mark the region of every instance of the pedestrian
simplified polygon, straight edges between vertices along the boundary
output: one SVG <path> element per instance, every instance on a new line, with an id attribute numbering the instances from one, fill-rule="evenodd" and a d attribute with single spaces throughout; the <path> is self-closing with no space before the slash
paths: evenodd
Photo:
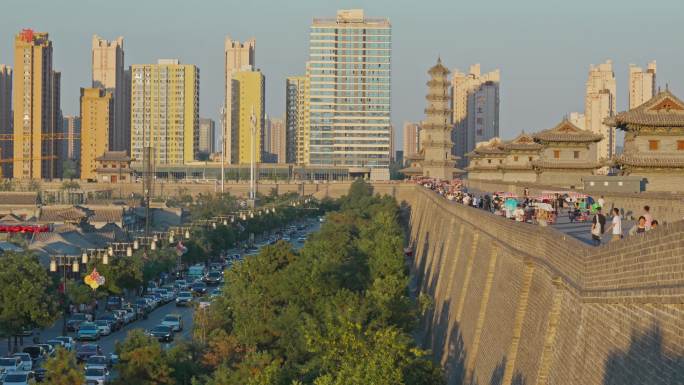
<path id="1" fill-rule="evenodd" d="M 657 220 L 653 219 L 655 220 L 652 220 L 650 230 L 652 230 L 658 227 L 659 224 Z"/>
<path id="2" fill-rule="evenodd" d="M 646 205 L 643 208 L 644 212 L 643 216 L 645 219 L 646 228 L 649 230 L 650 230 L 652 224 L 653 218 L 651 214 L 650 213 L 650 206 Z"/>
<path id="3" fill-rule="evenodd" d="M 640 216 L 635 226 L 630 229 L 629 233 L 630 235 L 639 234 L 645 233 L 647 230 L 646 224 L 646 220 L 645 216 Z"/>
<path id="4" fill-rule="evenodd" d="M 605 207 L 605 200 L 603 195 L 602 194 L 598 200 L 598 205 L 601 207 Z"/>
<path id="5" fill-rule="evenodd" d="M 596 247 L 601 244 L 601 238 L 604 232 L 605 222 L 605 216 L 601 212 L 601 207 L 598 207 L 594 216 L 592 220 L 592 227 L 591 229 L 592 239 Z"/>
<path id="6" fill-rule="evenodd" d="M 525 218 L 525 213 L 523 209 L 521 204 L 518 204 L 513 214 L 514 217 L 516 222 L 523 222 Z"/>
<path id="7" fill-rule="evenodd" d="M 612 230 L 611 235 L 612 233 L 612 241 L 619 240 L 623 238 L 622 225 L 622 219 L 620 215 L 620 212 L 618 208 L 613 208 L 613 216 L 611 222 L 611 224 L 607 230 Z"/>

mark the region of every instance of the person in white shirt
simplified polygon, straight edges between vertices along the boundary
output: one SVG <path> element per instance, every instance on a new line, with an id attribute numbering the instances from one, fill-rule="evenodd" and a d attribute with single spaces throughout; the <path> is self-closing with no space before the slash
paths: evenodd
<path id="1" fill-rule="evenodd" d="M 521 205 L 518 205 L 514 211 L 513 214 L 514 217 L 517 222 L 523 222 L 525 217 L 525 213 Z"/>
<path id="2" fill-rule="evenodd" d="M 605 208 L 605 200 L 603 195 L 597 200 L 599 201 L 597 201 L 600 207 Z"/>
<path id="3" fill-rule="evenodd" d="M 611 224 L 607 230 L 611 230 L 612 237 L 612 241 L 619 240 L 623 238 L 622 219 L 618 208 L 613 208 L 613 216 L 611 222 Z"/>

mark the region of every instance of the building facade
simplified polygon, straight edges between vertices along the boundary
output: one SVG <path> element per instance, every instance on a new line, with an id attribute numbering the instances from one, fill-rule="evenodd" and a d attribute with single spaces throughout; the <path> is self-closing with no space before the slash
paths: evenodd
<path id="1" fill-rule="evenodd" d="M 405 157 L 418 154 L 420 151 L 420 124 L 415 122 L 405 122 L 403 126 L 403 153 Z"/>
<path id="2" fill-rule="evenodd" d="M 126 151 L 107 151 L 95 159 L 97 167 L 96 170 L 96 177 L 98 182 L 109 183 L 125 183 L 133 180 L 133 171 L 131 167 L 131 158 L 128 156 Z"/>
<path id="3" fill-rule="evenodd" d="M 13 149 L 13 176 L 17 179 L 53 179 L 56 173 L 55 130 L 56 115 L 55 82 L 56 76 L 52 68 L 52 43 L 49 39 L 48 33 L 36 32 L 30 29 L 25 29 L 15 36 L 14 45 L 14 58 L 15 62 L 13 82 L 14 120 L 13 128 L 14 132 Z"/>
<path id="4" fill-rule="evenodd" d="M 646 71 L 641 68 L 634 65 L 630 65 L 629 70 L 629 109 L 633 109 L 650 100 L 656 93 L 656 62 L 653 61 L 648 64 Z"/>
<path id="5" fill-rule="evenodd" d="M 110 150 L 123 151 L 130 151 L 130 93 L 126 92 L 128 88 L 126 84 L 127 79 L 124 62 L 124 44 L 123 37 L 119 37 L 112 42 L 93 34 L 91 51 L 92 61 L 92 87 L 104 89 L 112 94 L 114 106 L 113 118 L 115 123 L 109 133 Z"/>
<path id="6" fill-rule="evenodd" d="M 310 28 L 309 60 L 307 64 L 307 75 L 310 87 L 308 96 L 310 136 L 309 145 L 309 165 L 332 166 L 374 168 L 385 170 L 389 177 L 390 154 L 391 76 L 391 24 L 387 18 L 367 18 L 361 9 L 338 10 L 336 18 L 315 18 Z"/>
<path id="7" fill-rule="evenodd" d="M 255 162 L 262 162 L 264 128 L 265 120 L 265 78 L 261 72 L 250 67 L 245 67 L 233 74 L 233 87 L 232 110 L 231 115 L 234 122 L 233 129 L 231 133 L 232 147 L 231 151 L 232 163 L 237 164 L 247 164 L 251 162 L 253 151 Z M 253 123 L 255 132 L 251 133 Z"/>
<path id="8" fill-rule="evenodd" d="M 455 168 L 457 158 L 452 154 L 453 144 L 451 140 L 450 107 L 449 82 L 448 78 L 449 70 L 443 66 L 439 58 L 437 64 L 428 70 L 430 80 L 426 83 L 428 87 L 428 92 L 426 96 L 427 104 L 425 111 L 426 118 L 421 125 L 420 140 L 420 152 L 413 156 L 407 156 L 411 162 L 410 166 L 400 171 L 409 176 L 419 176 L 446 180 L 450 180 L 464 171 Z"/>
<path id="9" fill-rule="evenodd" d="M 654 191 L 684 192 L 684 103 L 668 90 L 659 93 L 650 100 L 626 112 L 622 112 L 611 118 L 607 119 L 606 123 L 625 132 L 624 153 L 615 159 L 614 163 L 623 175 L 640 176 L 646 178 L 646 189 Z"/>
<path id="10" fill-rule="evenodd" d="M 63 117 L 63 126 L 66 136 L 67 145 L 67 149 L 66 153 L 68 159 L 75 160 L 79 159 L 81 155 L 81 120 L 80 116 L 74 116 L 68 115 Z"/>
<path id="11" fill-rule="evenodd" d="M 605 119 L 612 116 L 616 113 L 616 82 L 611 59 L 597 66 L 591 65 L 590 67 L 588 79 L 586 83 L 585 106 L 585 129 L 599 135 L 603 138 L 598 144 L 596 156 L 596 160 L 605 159 L 610 159 L 615 155 L 616 149 L 615 130 L 603 123 Z"/>
<path id="12" fill-rule="evenodd" d="M 214 120 L 207 118 L 201 118 L 199 124 L 199 137 L 198 152 L 209 155 L 215 152 L 216 130 L 215 124 Z"/>
<path id="13" fill-rule="evenodd" d="M 265 161 L 271 163 L 286 163 L 287 153 L 287 132 L 284 119 L 280 118 L 267 118 L 266 121 L 264 139 L 264 153 Z"/>
<path id="14" fill-rule="evenodd" d="M 157 64 L 141 64 L 131 66 L 132 85 L 131 124 L 131 154 L 134 161 L 142 161 L 144 147 L 151 147 L 153 152 L 153 160 L 155 164 L 182 164 L 192 161 L 199 145 L 199 69 L 194 65 L 182 64 L 176 59 L 159 60 Z"/>
<path id="15" fill-rule="evenodd" d="M 474 150 L 477 143 L 486 141 L 499 136 L 499 103 L 500 73 L 498 69 L 488 73 L 481 73 L 480 63 L 470 66 L 468 73 L 463 73 L 458 70 L 454 71 L 451 81 L 452 102 L 451 106 L 452 112 L 451 118 L 454 126 L 451 140 L 454 144 L 454 154 L 460 158 L 462 166 L 465 161 L 465 154 Z"/>
<path id="16" fill-rule="evenodd" d="M 12 96 L 12 67 L 0 63 L 0 135 L 5 135 L 8 139 L 13 132 Z M 2 140 L 0 143 L 0 161 L 2 161 L 0 168 L 2 172 L 2 177 L 7 178 L 12 176 L 12 140 Z"/>
<path id="17" fill-rule="evenodd" d="M 309 112 L 307 92 L 308 92 L 308 77 L 304 76 L 294 76 L 286 78 L 286 129 L 287 163 L 295 163 L 299 165 L 304 165 L 309 164 L 309 146 L 310 142 L 309 119 Z"/>
<path id="18" fill-rule="evenodd" d="M 232 155 L 232 151 L 236 146 L 233 142 L 238 139 L 233 140 L 232 134 L 236 132 L 240 117 L 233 115 L 234 111 L 231 107 L 233 104 L 234 95 L 233 74 L 247 66 L 256 67 L 255 50 L 256 40 L 252 38 L 242 43 L 228 36 L 225 40 L 224 49 L 225 100 L 224 99 L 225 112 L 225 125 L 222 132 L 224 157 L 225 161 L 231 163 L 236 158 Z"/>
<path id="19" fill-rule="evenodd" d="M 80 176 L 81 180 L 96 180 L 97 158 L 103 155 L 110 147 L 110 132 L 114 126 L 114 102 L 112 93 L 101 88 L 81 88 L 80 95 L 81 139 Z"/>

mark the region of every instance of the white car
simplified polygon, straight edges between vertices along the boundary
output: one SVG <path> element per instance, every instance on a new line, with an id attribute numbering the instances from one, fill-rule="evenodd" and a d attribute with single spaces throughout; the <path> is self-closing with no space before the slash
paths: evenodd
<path id="1" fill-rule="evenodd" d="M 75 344 L 73 338 L 68 336 L 59 336 L 54 338 L 54 340 L 57 340 L 62 342 L 65 349 L 69 351 L 73 350 Z"/>
<path id="2" fill-rule="evenodd" d="M 3 381 L 3 385 L 25 385 L 34 384 L 34 376 L 32 372 L 26 371 L 19 371 L 17 372 L 7 373 Z"/>
<path id="3" fill-rule="evenodd" d="M 31 356 L 27 353 L 16 353 L 11 357 L 18 357 L 21 361 L 20 371 L 24 371 L 28 372 L 32 370 L 33 366 L 33 362 Z"/>
<path id="4" fill-rule="evenodd" d="M 89 368 L 85 370 L 85 374 L 86 384 L 91 385 L 103 385 L 108 382 L 109 373 L 107 369 L 99 368 Z"/>
<path id="5" fill-rule="evenodd" d="M 90 356 L 86 361 L 85 365 L 85 369 L 97 368 L 102 369 L 107 369 L 108 365 L 108 361 L 106 357 L 101 355 L 93 355 L 95 356 Z"/>
<path id="6" fill-rule="evenodd" d="M 22 360 L 18 357 L 8 357 L 4 358 L 0 358 L 0 373 L 7 373 L 19 371 L 22 366 Z"/>
<path id="7" fill-rule="evenodd" d="M 161 325 L 171 327 L 174 332 L 178 332 L 183 330 L 183 325 L 182 316 L 178 314 L 169 314 L 162 320 Z"/>

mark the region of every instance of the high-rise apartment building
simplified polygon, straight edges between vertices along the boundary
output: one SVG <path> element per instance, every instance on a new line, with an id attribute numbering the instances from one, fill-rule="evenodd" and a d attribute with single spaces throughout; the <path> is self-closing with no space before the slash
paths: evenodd
<path id="1" fill-rule="evenodd" d="M 413 122 L 405 122 L 403 128 L 403 153 L 405 157 L 418 154 L 420 151 L 420 124 Z"/>
<path id="2" fill-rule="evenodd" d="M 194 65 L 182 64 L 176 59 L 164 59 L 155 64 L 131 65 L 131 93 L 132 97 L 131 112 L 131 153 L 134 160 L 140 163 L 143 159 L 143 149 L 151 146 L 153 153 L 152 160 L 157 164 L 183 164 L 193 160 L 199 144 L 199 69 Z"/>
<path id="3" fill-rule="evenodd" d="M 234 94 L 233 75 L 244 67 L 247 66 L 255 67 L 255 50 L 256 40 L 252 38 L 242 43 L 236 40 L 232 40 L 230 36 L 225 38 L 224 51 L 225 93 L 224 107 L 225 105 L 225 126 L 223 128 L 222 136 L 224 156 L 225 162 L 232 163 L 236 158 L 232 153 L 232 149 L 236 148 L 238 139 L 233 140 L 232 134 L 237 131 L 239 123 L 239 117 L 235 116 L 232 109 Z"/>
<path id="4" fill-rule="evenodd" d="M 309 164 L 319 166 L 369 167 L 387 171 L 385 175 L 389 175 L 391 131 L 390 127 L 391 105 L 391 24 L 387 18 L 367 18 L 362 9 L 338 10 L 336 18 L 315 18 L 310 28 L 309 60 L 307 64 L 310 139 L 309 144 Z"/>
<path id="5" fill-rule="evenodd" d="M 454 153 L 460 158 L 459 162 L 460 166 L 465 166 L 465 154 L 473 150 L 478 142 L 486 141 L 499 136 L 499 103 L 500 73 L 498 69 L 488 73 L 482 74 L 480 64 L 470 66 L 468 73 L 463 73 L 455 69 L 451 81 L 452 107 L 452 118 L 454 126 L 452 133 L 452 141 L 454 145 Z"/>
<path id="6" fill-rule="evenodd" d="M 266 121 L 264 139 L 264 153 L 265 161 L 272 163 L 286 163 L 287 145 L 287 133 L 284 119 L 280 118 L 267 118 Z"/>
<path id="7" fill-rule="evenodd" d="M 293 76 L 286 79 L 286 118 L 287 163 L 295 163 L 299 165 L 304 165 L 309 164 L 309 146 L 310 140 L 308 119 L 309 113 L 307 92 L 308 88 L 308 78 L 305 76 Z"/>
<path id="8" fill-rule="evenodd" d="M 262 162 L 263 141 L 265 117 L 265 79 L 262 73 L 250 66 L 246 66 L 239 71 L 233 73 L 232 108 L 231 114 L 234 124 L 231 134 L 232 146 L 231 150 L 232 164 L 247 164 L 251 162 L 253 151 L 255 162 Z M 255 132 L 251 133 L 253 125 Z"/>
<path id="9" fill-rule="evenodd" d="M 11 135 L 13 132 L 12 101 L 12 67 L 0 63 L 0 134 L 5 135 Z M 12 167 L 9 161 L 12 157 L 12 141 L 4 140 L 0 142 L 0 159 L 5 161 L 1 162 L 2 177 L 6 178 L 11 177 L 11 171 Z"/>
<path id="10" fill-rule="evenodd" d="M 66 154 L 66 140 L 65 133 L 63 129 L 63 115 L 61 109 L 61 72 L 53 71 L 52 89 L 52 96 L 53 126 L 53 140 L 47 141 L 46 143 L 50 148 L 48 151 L 55 154 L 54 166 L 54 178 L 62 178 L 64 162 L 67 159 Z"/>
<path id="11" fill-rule="evenodd" d="M 92 61 L 92 87 L 104 89 L 112 93 L 114 106 L 114 125 L 109 133 L 110 150 L 121 151 L 130 151 L 130 93 L 127 92 L 126 75 L 124 67 L 124 44 L 123 37 L 119 37 L 112 42 L 93 34 L 91 55 Z"/>
<path id="12" fill-rule="evenodd" d="M 199 139 L 198 152 L 209 155 L 215 152 L 215 146 L 214 148 L 216 132 L 215 124 L 214 120 L 207 118 L 201 118 L 199 122 Z"/>
<path id="13" fill-rule="evenodd" d="M 80 116 L 74 116 L 68 115 L 63 117 L 63 127 L 66 137 L 66 155 L 68 159 L 77 160 L 81 158 L 81 120 Z"/>
<path id="14" fill-rule="evenodd" d="M 112 93 L 102 88 L 81 88 L 80 95 L 81 139 L 80 178 L 84 180 L 96 180 L 96 159 L 109 150 L 110 146 L 110 132 L 114 126 L 114 106 Z"/>
<path id="15" fill-rule="evenodd" d="M 60 87 L 55 87 L 54 83 L 59 77 L 52 71 L 52 43 L 49 39 L 48 33 L 36 32 L 30 29 L 25 29 L 15 36 L 14 45 L 14 72 L 13 83 L 14 121 L 13 128 L 14 132 L 13 151 L 13 176 L 17 179 L 51 179 L 55 177 L 56 170 L 55 135 L 55 124 L 58 114 L 55 110 L 59 102 L 58 97 L 52 94 Z"/>
<path id="16" fill-rule="evenodd" d="M 567 120 L 571 122 L 572 124 L 581 129 L 585 129 L 586 119 L 584 114 L 577 112 L 573 112 L 568 115 Z"/>
<path id="17" fill-rule="evenodd" d="M 597 134 L 603 135 L 603 138 L 597 145 L 596 159 L 610 159 L 615 153 L 616 148 L 615 137 L 615 129 L 604 124 L 604 120 L 608 117 L 613 116 L 616 112 L 616 83 L 611 60 L 605 62 L 597 66 L 591 65 L 590 67 L 588 79 L 586 83 L 585 108 L 585 128 Z"/>
<path id="18" fill-rule="evenodd" d="M 629 109 L 634 109 L 652 98 L 656 93 L 656 62 L 654 61 L 648 63 L 646 72 L 641 68 L 634 65 L 629 65 Z"/>

